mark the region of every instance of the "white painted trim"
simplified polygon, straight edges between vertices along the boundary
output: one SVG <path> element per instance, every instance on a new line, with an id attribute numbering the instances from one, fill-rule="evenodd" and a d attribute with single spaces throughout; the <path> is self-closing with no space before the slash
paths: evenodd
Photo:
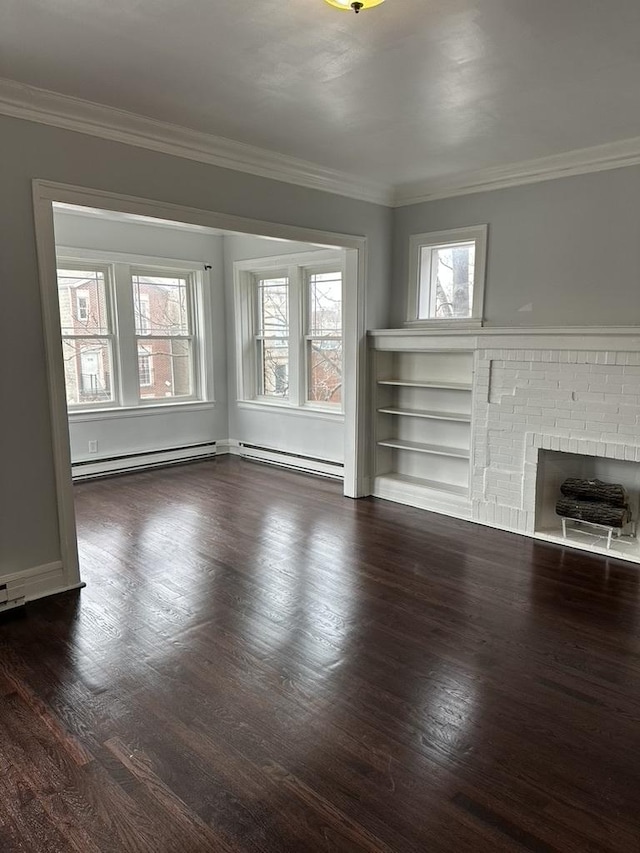
<path id="1" fill-rule="evenodd" d="M 307 266 L 334 263 L 338 260 L 335 250 L 318 248 L 318 250 L 311 250 L 303 252 L 239 260 L 233 262 L 234 270 L 256 274 L 262 273 L 266 270 L 278 270 L 293 266 Z"/>
<path id="2" fill-rule="evenodd" d="M 395 186 L 359 177 L 293 157 L 125 111 L 31 86 L 0 77 L 0 114 L 69 130 L 211 165 L 386 206 L 400 207 L 469 194 L 508 188 L 571 176 L 626 167 L 640 164 L 640 136 L 541 158 L 430 179 L 413 181 Z"/>
<path id="3" fill-rule="evenodd" d="M 344 422 L 345 418 L 343 412 L 320 408 L 316 408 L 309 406 L 298 406 L 255 400 L 238 400 L 236 404 L 237 408 L 256 411 L 262 411 L 268 413 L 279 415 L 283 415 L 301 416 L 305 418 L 312 417 L 318 420 L 325 420 L 335 422 Z"/>
<path id="4" fill-rule="evenodd" d="M 345 384 L 345 448 L 344 491 L 347 496 L 357 497 L 363 494 L 364 456 L 366 349 L 365 315 L 367 238 L 250 219 L 167 203 L 36 179 L 32 182 L 36 239 L 43 316 L 53 443 L 53 453 L 62 561 L 65 569 L 65 588 L 80 582 L 71 471 L 70 446 L 63 364 L 60 343 L 61 336 L 57 289 L 53 203 L 61 202 L 93 208 L 113 210 L 244 233 L 347 249 L 347 262 L 355 266 L 354 285 L 347 293 L 350 314 L 345 304 L 345 365 L 353 355 L 353 368 L 349 382 Z"/>
<path id="5" fill-rule="evenodd" d="M 199 208 L 194 208 L 151 199 L 114 193 L 102 190 L 67 184 L 36 178 L 32 184 L 37 188 L 39 200 L 51 202 L 61 202 L 79 206 L 122 212 L 169 221 L 183 222 L 221 230 L 274 238 L 287 241 L 318 244 L 319 246 L 361 249 L 367 244 L 364 236 L 325 231 L 270 221 L 257 220 Z"/>
<path id="6" fill-rule="evenodd" d="M 389 205 L 392 200 L 392 188 L 382 183 L 361 178 L 330 168 L 247 144 L 139 115 L 122 110 L 20 83 L 0 77 L 0 114 L 40 123 L 207 164 L 383 205 Z"/>
<path id="7" fill-rule="evenodd" d="M 381 475 L 373 478 L 372 496 L 379 498 L 433 512 L 471 521 L 472 507 L 470 498 L 463 498 L 452 495 L 447 495 L 444 490 L 437 490 L 422 486 L 395 482 L 387 477 Z"/>
<path id="8" fill-rule="evenodd" d="M 53 455 L 61 558 L 63 570 L 63 577 L 60 586 L 72 586 L 81 582 L 78 556 L 74 501 L 72 486 L 69 426 L 67 412 L 64 370 L 61 346 L 61 331 L 57 289 L 57 280 L 53 213 L 51 203 L 42 200 L 38 186 L 34 181 L 33 193 L 35 236 L 43 320 L 45 353 L 49 390 L 49 405 L 51 421 Z"/>
<path id="9" fill-rule="evenodd" d="M 0 612 L 43 597 L 74 589 L 79 589 L 85 585 L 79 581 L 69 583 L 67 578 L 68 572 L 61 560 L 51 563 L 33 567 L 1 577 L 0 584 L 6 584 L 8 588 L 9 600 L 6 606 L 0 606 Z M 16 602 L 11 601 L 11 594 L 20 594 L 20 599 Z"/>
<path id="10" fill-rule="evenodd" d="M 123 418 L 172 414 L 179 412 L 185 412 L 190 413 L 211 410 L 215 409 L 215 402 L 191 401 L 155 405 L 151 404 L 133 407 L 125 407 L 104 409 L 76 410 L 69 412 L 69 419 L 71 423 L 111 420 L 119 420 Z"/>
<path id="11" fill-rule="evenodd" d="M 180 260 L 155 256 L 118 252 L 62 246 L 58 245 L 56 249 L 57 258 L 63 261 L 90 261 L 104 265 L 116 263 L 128 264 L 133 267 L 157 268 L 162 271 L 199 273 L 203 271 L 204 266 L 211 263 L 211 259 L 193 260 Z"/>
<path id="12" fill-rule="evenodd" d="M 447 176 L 439 179 L 418 181 L 396 186 L 393 205 L 397 207 L 418 204 L 435 200 L 513 187 L 566 177 L 626 167 L 640 164 L 640 136 L 601 145 L 569 151 L 560 154 Z"/>
<path id="13" fill-rule="evenodd" d="M 367 333 L 371 347 L 381 350 L 395 350 L 399 345 L 403 348 L 419 350 L 498 349 L 514 349 L 535 351 L 548 350 L 613 351 L 636 352 L 640 350 L 640 327 L 529 327 L 497 328 L 485 327 L 477 330 L 439 329 L 416 329 L 412 328 L 371 330 Z"/>
<path id="14" fill-rule="evenodd" d="M 344 384 L 343 405 L 345 419 L 344 436 L 344 492 L 346 496 L 356 498 L 368 495 L 368 490 L 364 482 L 365 476 L 369 476 L 367 444 L 368 420 L 367 369 L 368 369 L 366 329 L 366 307 L 367 253 L 363 251 L 357 252 L 350 248 L 345 253 L 345 280 L 343 308 L 343 380 Z"/>

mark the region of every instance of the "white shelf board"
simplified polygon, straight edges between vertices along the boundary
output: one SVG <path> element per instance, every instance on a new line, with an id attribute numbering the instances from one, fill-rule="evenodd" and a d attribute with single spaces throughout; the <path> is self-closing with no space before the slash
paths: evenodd
<path id="1" fill-rule="evenodd" d="M 468 486 L 462 486 L 454 484 L 406 475 L 396 473 L 380 474 L 375 480 L 391 484 L 391 483 L 416 487 L 439 492 L 443 492 L 449 495 L 462 498 L 468 498 L 469 490 Z"/>
<path id="2" fill-rule="evenodd" d="M 431 411 L 411 409 L 406 409 L 394 407 L 383 407 L 378 409 L 378 413 L 385 413 L 395 415 L 410 417 L 451 421 L 470 423 L 471 419 L 471 414 L 440 411 Z"/>
<path id="3" fill-rule="evenodd" d="M 472 384 L 444 380 L 440 381 L 415 381 L 395 379 L 376 380 L 379 385 L 397 386 L 401 387 L 449 390 L 466 391 L 470 392 L 472 389 Z"/>
<path id="4" fill-rule="evenodd" d="M 466 449 L 450 447 L 446 446 L 412 441 L 404 439 L 393 438 L 377 441 L 378 445 L 397 449 L 442 456 L 464 459 L 470 459 L 470 452 Z"/>

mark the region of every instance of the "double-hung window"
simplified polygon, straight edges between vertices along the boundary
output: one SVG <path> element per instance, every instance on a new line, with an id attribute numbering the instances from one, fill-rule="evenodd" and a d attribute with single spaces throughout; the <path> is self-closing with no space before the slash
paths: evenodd
<path id="1" fill-rule="evenodd" d="M 275 258 L 236 262 L 234 266 L 236 298 L 237 353 L 239 398 L 248 402 L 276 404 L 311 410 L 320 408 L 340 413 L 342 404 L 343 350 L 342 310 L 343 298 L 343 271 L 342 254 L 334 251 L 320 251 Z"/>
<path id="2" fill-rule="evenodd" d="M 340 406 L 342 399 L 343 349 L 342 326 L 342 272 L 338 267 L 330 270 L 308 270 L 305 277 L 306 325 L 306 363 L 307 369 L 306 397 L 309 402 Z"/>
<path id="3" fill-rule="evenodd" d="M 66 266 L 58 270 L 58 289 L 65 379 L 68 406 L 78 406 L 89 404 L 111 405 L 115 401 L 114 362 L 114 332 L 111 279 L 109 267 L 92 265 L 88 268 L 78 268 Z"/>
<path id="4" fill-rule="evenodd" d="M 193 269 L 179 270 L 139 267 L 126 263 L 90 263 L 86 261 L 58 260 L 58 289 L 67 402 L 71 411 L 82 408 L 110 408 L 191 401 L 202 398 L 204 384 L 201 363 L 201 325 L 198 321 L 197 300 L 200 273 Z"/>
<path id="5" fill-rule="evenodd" d="M 176 398 L 189 398 L 193 396 L 194 388 L 193 329 L 189 277 L 185 274 L 160 274 L 145 270 L 134 270 L 131 276 L 134 309 L 136 342 L 140 381 L 139 388 L 141 399 L 158 401 Z M 151 381 L 151 360 L 153 364 L 153 381 Z"/>
<path id="6" fill-rule="evenodd" d="M 286 275 L 275 277 L 256 276 L 254 286 L 255 318 L 256 396 L 265 398 L 272 397 L 286 399 L 289 395 L 289 281 Z"/>

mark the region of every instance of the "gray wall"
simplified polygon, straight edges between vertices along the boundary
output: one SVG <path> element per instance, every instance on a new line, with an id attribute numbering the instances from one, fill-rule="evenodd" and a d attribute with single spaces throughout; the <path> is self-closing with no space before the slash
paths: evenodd
<path id="1" fill-rule="evenodd" d="M 0 321 L 0 398 L 3 407 L 0 422 L 0 576 L 55 561 L 60 559 L 56 512 L 55 489 L 31 193 L 31 179 L 39 178 L 264 220 L 369 237 L 366 323 L 370 328 L 387 324 L 388 251 L 392 212 L 387 208 L 189 161 L 22 120 L 0 116 L 1 153 L 0 164 L 0 280 L 4 298 Z"/>
<path id="2" fill-rule="evenodd" d="M 408 240 L 411 234 L 488 223 L 489 233 L 485 312 L 487 326 L 546 326 L 633 325 L 640 324 L 640 166 L 548 181 L 528 186 L 458 197 L 400 208 L 395 211 L 391 324 L 398 327 L 406 318 Z"/>

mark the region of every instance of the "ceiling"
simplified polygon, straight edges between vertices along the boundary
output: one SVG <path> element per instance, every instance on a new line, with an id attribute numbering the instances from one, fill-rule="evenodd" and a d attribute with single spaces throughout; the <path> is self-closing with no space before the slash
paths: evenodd
<path id="1" fill-rule="evenodd" d="M 0 76 L 9 79 L 264 148 L 367 179 L 395 186 L 432 180 L 640 136 L 640 2 L 636 0 L 391 0 L 359 15 L 338 11 L 320 0 L 3 0 L 0 12 Z"/>

